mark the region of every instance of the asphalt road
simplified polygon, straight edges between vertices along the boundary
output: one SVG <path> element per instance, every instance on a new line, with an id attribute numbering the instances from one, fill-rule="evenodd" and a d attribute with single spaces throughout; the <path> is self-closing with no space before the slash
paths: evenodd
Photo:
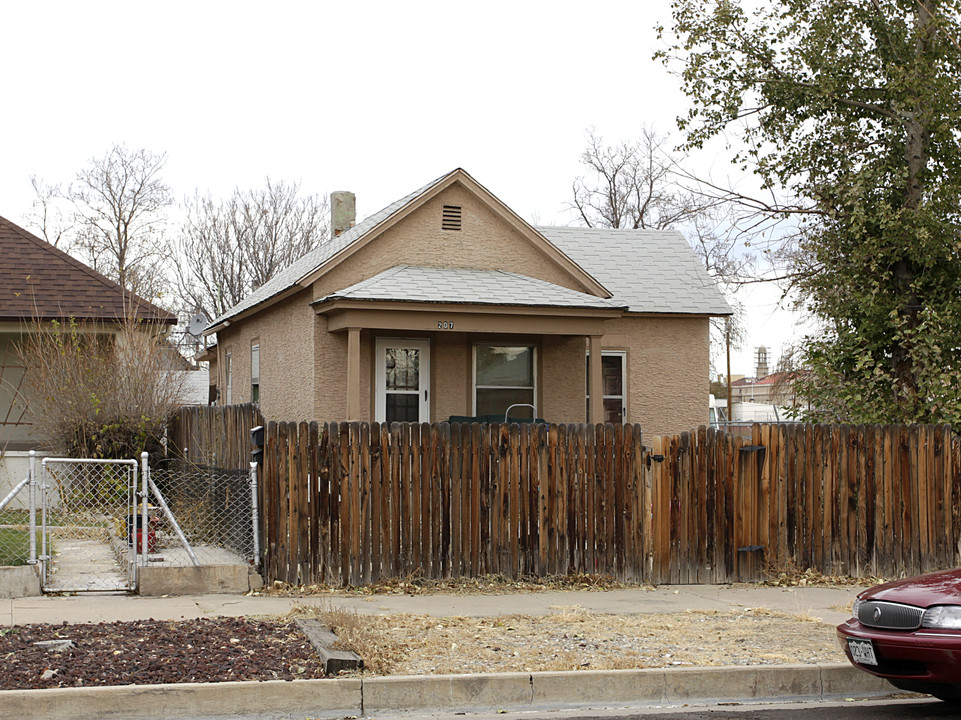
<path id="1" fill-rule="evenodd" d="M 514 716 L 515 720 L 770 720 L 924 720 L 930 718 L 958 718 L 961 708 L 934 699 L 914 699 L 859 701 L 762 704 L 730 704 L 700 707 L 671 707 L 609 711 L 566 711 L 547 713 L 508 713 L 488 716 L 478 715 L 440 715 L 420 716 L 415 720 L 506 720 Z M 386 720 L 391 716 L 379 715 L 374 720 Z M 414 720 L 409 715 L 405 720 Z"/>
<path id="2" fill-rule="evenodd" d="M 375 720 L 614 720 L 873 720 L 922 720 L 960 717 L 961 707 L 935 700 L 914 698 L 865 701 L 790 703 L 768 704 L 729 704 L 699 707 L 658 707 L 646 709 L 599 710 L 576 710 L 544 712 L 505 712 L 494 715 L 480 714 L 399 714 L 395 716 L 384 714 L 370 716 Z M 321 720 L 301 715 L 255 715 L 232 715 L 231 720 Z M 199 717 L 188 720 L 227 720 L 223 715 L 216 718 Z"/>

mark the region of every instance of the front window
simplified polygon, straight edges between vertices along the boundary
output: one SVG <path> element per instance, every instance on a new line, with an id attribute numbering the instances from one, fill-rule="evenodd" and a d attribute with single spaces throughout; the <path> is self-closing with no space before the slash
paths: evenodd
<path id="1" fill-rule="evenodd" d="M 533 419 L 535 415 L 534 406 L 536 397 L 534 347 L 480 344 L 475 346 L 475 366 L 474 370 L 475 386 L 475 415 L 504 415 L 512 405 L 520 405 L 509 412 L 511 419 Z"/>

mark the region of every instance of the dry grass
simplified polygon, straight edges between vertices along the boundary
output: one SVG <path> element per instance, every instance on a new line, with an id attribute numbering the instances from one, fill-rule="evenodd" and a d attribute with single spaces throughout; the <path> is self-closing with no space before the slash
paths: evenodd
<path id="1" fill-rule="evenodd" d="M 355 651 L 364 659 L 367 673 L 410 675 L 593 669 L 619 669 L 711 665 L 742 665 L 839 662 L 844 660 L 834 635 L 834 629 L 815 618 L 756 608 L 732 612 L 690 611 L 674 614 L 615 615 L 590 612 L 578 607 L 558 608 L 547 616 L 513 615 L 487 618 L 443 617 L 403 614 L 373 616 L 327 607 L 296 607 L 292 614 L 318 618 L 341 638 L 342 648 Z"/>
<path id="2" fill-rule="evenodd" d="M 428 579 L 418 576 L 394 579 L 357 587 L 321 584 L 303 585 L 291 585 L 278 581 L 269 586 L 250 592 L 251 595 L 296 597 L 326 595 L 366 596 L 370 595 L 491 594 L 508 594 L 565 591 L 603 591 L 632 588 L 654 589 L 655 585 L 624 582 L 609 575 L 592 575 L 584 573 L 541 577 L 527 576 L 513 580 L 497 573 L 473 578 L 466 577 L 442 579 Z M 764 568 L 768 579 L 757 584 L 770 587 L 871 587 L 886 580 L 879 577 L 867 577 L 829 576 L 812 569 L 802 570 L 793 565 Z"/>

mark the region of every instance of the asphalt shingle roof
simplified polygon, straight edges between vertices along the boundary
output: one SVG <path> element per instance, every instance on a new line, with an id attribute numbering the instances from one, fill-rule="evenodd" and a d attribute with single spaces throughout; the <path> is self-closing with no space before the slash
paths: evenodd
<path id="1" fill-rule="evenodd" d="M 327 296 L 321 302 L 339 299 L 441 303 L 601 309 L 616 309 L 624 307 L 617 302 L 568 289 L 542 280 L 504 271 L 461 268 L 445 268 L 398 266 L 389 269 L 361 282 Z"/>
<path id="2" fill-rule="evenodd" d="M 709 314 L 725 315 L 731 313 L 731 308 L 682 235 L 675 230 L 633 230 L 571 227 L 536 227 L 538 231 L 612 293 L 614 299 L 634 312 L 656 313 Z"/>
<path id="3" fill-rule="evenodd" d="M 0 216 L 0 320 L 47 319 L 75 318 L 81 320 L 114 321 L 128 317 L 128 309 L 133 308 L 137 319 L 173 323 L 177 317 L 148 302 L 124 291 L 120 286 L 69 255 Z"/>

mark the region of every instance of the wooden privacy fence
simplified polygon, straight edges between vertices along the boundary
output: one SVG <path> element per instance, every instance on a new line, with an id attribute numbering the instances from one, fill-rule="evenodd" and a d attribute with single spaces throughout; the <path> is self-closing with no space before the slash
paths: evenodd
<path id="1" fill-rule="evenodd" d="M 168 454 L 189 460 L 195 464 L 230 469 L 247 469 L 250 465 L 252 445 L 249 431 L 265 422 L 257 406 L 250 404 L 243 405 L 182 407 L 172 419 L 168 432 Z"/>
<path id="2" fill-rule="evenodd" d="M 959 446 L 948 427 L 757 425 L 750 439 L 708 429 L 642 441 L 640 426 L 409 424 L 272 423 L 268 424 L 261 497 L 266 578 L 297 584 L 322 583 L 356 585 L 414 575 L 433 578 L 499 573 L 510 577 L 581 572 L 656 583 L 714 583 L 757 579 L 769 568 L 796 566 L 834 574 L 895 576 L 954 565 L 957 559 Z"/>

